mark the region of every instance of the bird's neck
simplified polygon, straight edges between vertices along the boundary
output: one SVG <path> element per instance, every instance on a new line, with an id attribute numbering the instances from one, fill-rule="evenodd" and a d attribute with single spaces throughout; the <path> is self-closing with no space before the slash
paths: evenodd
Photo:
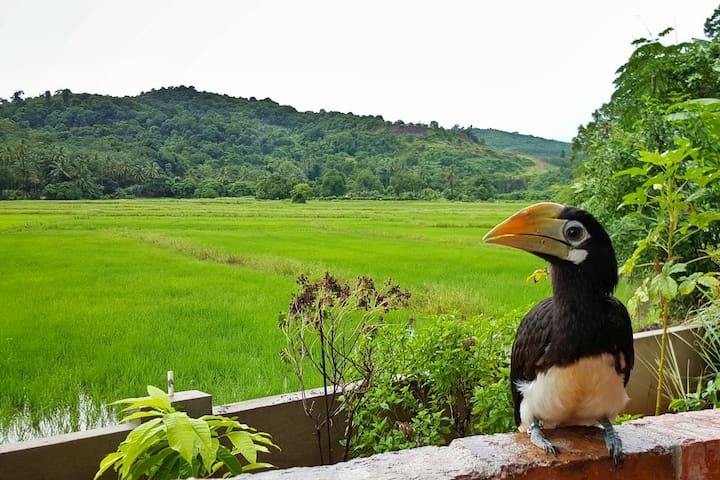
<path id="1" fill-rule="evenodd" d="M 603 349 L 603 341 L 607 336 L 607 300 L 613 291 L 603 286 L 603 282 L 598 282 L 598 278 L 590 275 L 574 265 L 564 268 L 553 265 L 551 276 L 553 288 L 553 336 L 557 339 L 555 347 L 559 350 L 554 353 L 558 362 L 563 363 L 572 363 L 582 356 L 594 351 Z"/>
<path id="2" fill-rule="evenodd" d="M 617 279 L 598 277 L 596 269 L 575 265 L 567 261 L 562 264 L 556 264 L 551 267 L 551 278 L 555 302 L 559 308 L 568 308 L 575 312 L 582 311 L 587 312 L 592 311 L 592 308 L 601 304 L 612 295 Z"/>

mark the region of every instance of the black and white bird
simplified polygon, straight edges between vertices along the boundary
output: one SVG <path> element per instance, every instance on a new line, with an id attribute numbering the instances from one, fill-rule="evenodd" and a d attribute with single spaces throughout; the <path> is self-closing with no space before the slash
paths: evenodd
<path id="1" fill-rule="evenodd" d="M 611 424 L 629 400 L 625 390 L 634 362 L 634 352 L 631 322 L 626 307 L 612 295 L 618 281 L 617 262 L 611 240 L 599 222 L 585 210 L 553 203 L 539 203 L 521 210 L 495 227 L 484 237 L 484 241 L 525 250 L 549 261 L 553 296 L 540 302 L 528 312 L 520 324 L 512 349 L 510 376 L 516 423 L 521 431 L 527 431 L 532 442 L 549 453 L 558 454 L 558 449 L 545 436 L 542 430 L 560 426 L 583 425 L 601 425 L 604 429 L 607 448 L 615 463 L 622 463 L 623 456 L 621 439 Z"/>

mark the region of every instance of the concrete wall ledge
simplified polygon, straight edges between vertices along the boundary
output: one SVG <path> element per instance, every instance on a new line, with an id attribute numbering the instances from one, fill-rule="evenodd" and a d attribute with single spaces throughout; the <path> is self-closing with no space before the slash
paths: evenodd
<path id="1" fill-rule="evenodd" d="M 548 456 L 530 443 L 527 434 L 514 433 L 469 437 L 455 440 L 447 447 L 427 447 L 382 454 L 333 465 L 317 467 L 301 467 L 263 472 L 252 476 L 254 480 L 280 479 L 284 480 L 365 479 L 379 480 L 402 479 L 546 479 L 612 479 L 693 480 L 720 479 L 720 409 L 649 417 L 622 424 L 617 429 L 624 445 L 625 461 L 620 467 L 613 464 L 606 450 L 601 429 L 590 427 L 568 428 L 548 431 L 547 436 L 562 450 L 558 457 Z"/>

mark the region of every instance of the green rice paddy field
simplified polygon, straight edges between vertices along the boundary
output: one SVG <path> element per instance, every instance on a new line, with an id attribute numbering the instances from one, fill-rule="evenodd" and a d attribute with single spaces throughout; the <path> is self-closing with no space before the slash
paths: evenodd
<path id="1" fill-rule="evenodd" d="M 465 315 L 491 315 L 530 304 L 550 294 L 549 282 L 526 283 L 525 278 L 544 262 L 526 253 L 483 244 L 481 238 L 491 227 L 523 205 L 510 203 L 478 203 L 359 201 L 313 202 L 304 205 L 246 199 L 207 200 L 142 200 L 74 202 L 30 201 L 0 202 L 0 443 L 103 424 L 113 418 L 101 405 L 116 399 L 143 395 L 147 384 L 165 387 L 166 370 L 174 370 L 177 390 L 197 389 L 211 393 L 219 404 L 296 390 L 298 381 L 277 354 L 285 342 L 277 326 L 278 313 L 287 309 L 299 273 L 318 275 L 327 270 L 344 279 L 369 274 L 379 282 L 389 277 L 413 294 L 410 309 L 400 314 L 421 319 L 437 313 L 458 311 Z"/>

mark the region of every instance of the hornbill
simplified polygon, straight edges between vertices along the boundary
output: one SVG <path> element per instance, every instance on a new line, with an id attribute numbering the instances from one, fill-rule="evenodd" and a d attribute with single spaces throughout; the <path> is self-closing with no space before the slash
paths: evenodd
<path id="1" fill-rule="evenodd" d="M 616 465 L 623 461 L 622 443 L 611 423 L 624 407 L 628 399 L 625 388 L 635 361 L 631 323 L 627 310 L 620 301 L 612 296 L 618 280 L 617 262 L 611 240 L 599 222 L 585 210 L 553 203 L 539 203 L 520 210 L 485 234 L 484 241 L 525 250 L 549 261 L 553 296 L 540 302 L 527 313 L 519 327 L 512 347 L 510 376 L 516 423 L 521 431 L 527 431 L 533 444 L 557 456 L 559 450 L 544 435 L 542 428 L 576 425 L 601 425 L 605 433 L 605 443 Z"/>

